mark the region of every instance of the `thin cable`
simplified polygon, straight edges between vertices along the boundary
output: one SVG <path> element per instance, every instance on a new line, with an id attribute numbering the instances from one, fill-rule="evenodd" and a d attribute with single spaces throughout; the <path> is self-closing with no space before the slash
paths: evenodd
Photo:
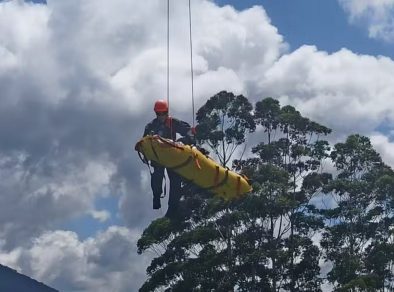
<path id="1" fill-rule="evenodd" d="M 167 0 L 167 97 L 168 109 L 170 105 L 170 74 L 169 70 L 170 64 L 170 56 L 169 52 L 170 48 L 169 49 L 170 39 L 170 0 Z"/>
<path id="2" fill-rule="evenodd" d="M 170 111 L 170 0 L 167 0 L 167 96 L 168 114 Z M 170 116 L 170 125 L 171 137 L 172 139 L 173 127 L 172 119 Z M 174 141 L 176 137 L 176 132 L 175 134 Z"/>
<path id="3" fill-rule="evenodd" d="M 191 6 L 191 0 L 189 0 L 189 26 L 190 46 L 190 52 L 191 72 L 191 85 L 192 105 L 192 121 L 193 129 L 195 126 L 195 117 L 194 98 L 194 79 L 193 60 L 193 53 L 192 34 L 192 25 Z"/>

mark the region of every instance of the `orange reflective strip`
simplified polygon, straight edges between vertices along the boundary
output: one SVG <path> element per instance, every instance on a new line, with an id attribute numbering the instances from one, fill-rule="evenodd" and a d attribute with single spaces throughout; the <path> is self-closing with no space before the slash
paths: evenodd
<path id="1" fill-rule="evenodd" d="M 202 169 L 198 159 L 198 155 L 195 154 L 194 156 L 194 160 L 197 167 L 197 168 L 201 170 Z"/>

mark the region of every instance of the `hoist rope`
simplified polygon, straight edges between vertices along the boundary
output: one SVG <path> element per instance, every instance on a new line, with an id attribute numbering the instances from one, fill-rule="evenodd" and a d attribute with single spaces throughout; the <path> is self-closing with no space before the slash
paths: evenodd
<path id="1" fill-rule="evenodd" d="M 170 105 L 170 74 L 169 70 L 170 64 L 170 56 L 169 52 L 170 48 L 169 49 L 170 43 L 170 0 L 167 0 L 167 99 L 168 109 Z"/>
<path id="2" fill-rule="evenodd" d="M 190 55 L 191 75 L 191 87 L 192 107 L 192 126 L 194 129 L 195 125 L 195 117 L 194 98 L 194 79 L 193 60 L 193 52 L 192 33 L 192 24 L 191 5 L 191 0 L 189 0 L 189 26 L 190 46 Z"/>
<path id="3" fill-rule="evenodd" d="M 192 30 L 192 23 L 191 4 L 191 0 L 189 0 L 189 29 L 190 51 L 190 60 L 191 82 L 191 87 L 192 109 L 192 126 L 194 129 L 195 125 L 195 114 L 194 91 L 194 76 L 193 57 L 193 53 Z M 167 98 L 168 108 L 170 108 L 170 0 L 167 0 Z"/>

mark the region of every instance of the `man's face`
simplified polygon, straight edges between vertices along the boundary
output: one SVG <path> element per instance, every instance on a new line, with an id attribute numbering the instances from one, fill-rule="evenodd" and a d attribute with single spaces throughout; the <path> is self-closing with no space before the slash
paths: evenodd
<path id="1" fill-rule="evenodd" d="M 156 112 L 157 118 L 160 120 L 158 121 L 164 122 L 168 116 L 168 112 Z"/>

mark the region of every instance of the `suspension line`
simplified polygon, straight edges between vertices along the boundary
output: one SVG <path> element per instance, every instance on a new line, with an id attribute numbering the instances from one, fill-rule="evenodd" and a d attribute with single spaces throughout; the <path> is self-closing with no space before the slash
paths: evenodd
<path id="1" fill-rule="evenodd" d="M 169 71 L 170 65 L 170 23 L 170 0 L 167 0 L 167 97 L 168 109 L 170 106 L 170 69 Z"/>
<path id="2" fill-rule="evenodd" d="M 190 46 L 190 58 L 191 78 L 191 87 L 192 107 L 192 123 L 193 129 L 195 126 L 195 116 L 194 97 L 194 78 L 193 59 L 193 52 L 192 33 L 192 23 L 191 4 L 191 0 L 189 0 L 189 26 Z"/>

